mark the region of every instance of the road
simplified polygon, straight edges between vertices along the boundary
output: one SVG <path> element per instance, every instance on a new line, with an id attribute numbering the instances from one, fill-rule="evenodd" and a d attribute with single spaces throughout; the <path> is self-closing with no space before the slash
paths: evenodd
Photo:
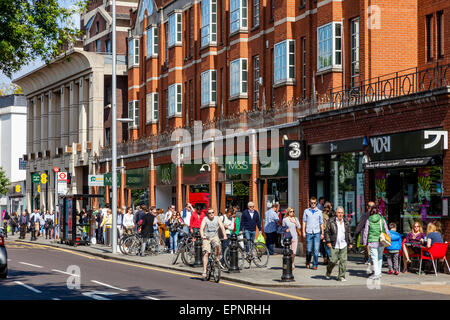
<path id="1" fill-rule="evenodd" d="M 64 249 L 43 247 L 32 244 L 7 242 L 9 270 L 8 278 L 0 281 L 0 300 L 135 300 L 139 299 L 154 300 L 256 300 L 260 301 L 275 300 L 315 300 L 319 299 L 336 300 L 406 299 L 411 300 L 448 300 L 450 296 L 449 286 L 436 286 L 432 288 L 424 286 L 405 286 L 397 287 L 383 286 L 379 288 L 358 287 L 302 288 L 263 288 L 223 281 L 217 284 L 213 282 L 204 282 L 196 275 L 171 270 L 100 258 Z"/>

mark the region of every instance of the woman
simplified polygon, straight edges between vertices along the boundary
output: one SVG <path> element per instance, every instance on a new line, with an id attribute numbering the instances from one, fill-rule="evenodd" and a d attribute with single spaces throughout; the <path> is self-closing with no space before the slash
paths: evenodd
<path id="1" fill-rule="evenodd" d="M 175 213 L 177 214 L 172 214 L 168 222 L 169 233 L 170 251 L 171 255 L 177 251 L 178 233 L 179 235 L 178 229 L 183 223 L 183 221 L 179 212 Z"/>
<path id="2" fill-rule="evenodd" d="M 127 209 L 127 213 L 124 215 L 123 220 L 124 233 L 127 235 L 133 234 L 132 233 L 135 227 L 134 221 L 134 217 L 133 212 L 131 207 L 128 207 Z"/>
<path id="3" fill-rule="evenodd" d="M 106 239 L 106 234 L 110 232 L 112 227 L 112 213 L 111 209 L 107 209 L 107 213 L 102 222 L 100 226 L 101 227 L 103 227 L 103 240 L 105 245 L 111 245 L 111 243 L 107 243 Z M 111 242 L 111 238 L 109 236 L 110 241 L 108 242 Z"/>
<path id="4" fill-rule="evenodd" d="M 294 260 L 297 251 L 298 239 L 297 229 L 301 231 L 301 225 L 299 221 L 295 215 L 294 209 L 292 208 L 288 208 L 287 207 L 285 216 L 282 222 L 282 226 L 283 226 L 287 227 L 286 232 L 290 232 L 290 233 L 292 237 L 291 241 L 292 259 L 292 267 L 293 271 L 295 269 Z"/>
<path id="5" fill-rule="evenodd" d="M 16 212 L 13 212 L 11 216 L 10 223 L 11 228 L 12 236 L 14 236 L 14 234 L 17 230 L 19 224 L 18 221 L 18 217 Z"/>
<path id="6" fill-rule="evenodd" d="M 332 214 L 332 206 L 331 202 L 328 201 L 324 203 L 324 208 L 322 212 L 323 222 L 323 229 L 325 230 L 327 225 L 327 221 L 331 218 Z M 326 264 L 327 266 L 330 253 L 330 248 L 327 246 L 325 238 L 324 238 L 321 243 L 321 250 L 323 257 L 325 266 Z"/>
<path id="7" fill-rule="evenodd" d="M 427 232 L 426 247 L 429 248 L 435 243 L 442 243 L 444 242 L 441 234 L 437 229 L 436 224 L 432 222 L 427 225 Z"/>
<path id="8" fill-rule="evenodd" d="M 407 272 L 407 264 L 411 262 L 409 256 L 413 254 L 420 254 L 420 247 L 424 242 L 425 235 L 423 232 L 422 226 L 419 222 L 415 221 L 413 225 L 412 231 L 408 233 L 403 246 L 403 260 L 404 268 L 402 271 L 403 273 Z"/>
<path id="9" fill-rule="evenodd" d="M 370 214 L 365 226 L 363 236 L 363 244 L 369 246 L 370 255 L 374 270 L 374 275 L 369 278 L 378 281 L 381 277 L 381 273 L 383 258 L 384 245 L 380 241 L 380 236 L 382 232 L 383 232 L 390 236 L 389 230 L 386 222 L 379 212 L 377 208 L 373 208 L 370 210 Z"/>

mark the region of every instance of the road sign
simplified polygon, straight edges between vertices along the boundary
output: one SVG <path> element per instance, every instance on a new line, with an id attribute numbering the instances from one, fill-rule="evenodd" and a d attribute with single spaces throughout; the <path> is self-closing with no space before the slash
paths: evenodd
<path id="1" fill-rule="evenodd" d="M 60 194 L 66 194 L 67 192 L 67 181 L 58 181 L 57 184 L 57 193 Z"/>
<path id="2" fill-rule="evenodd" d="M 58 167 L 54 167 L 53 169 L 55 173 L 59 172 L 60 168 Z"/>
<path id="3" fill-rule="evenodd" d="M 63 181 L 67 182 L 67 172 L 59 172 L 57 176 L 57 181 L 60 182 L 58 181 Z"/>
<path id="4" fill-rule="evenodd" d="M 88 186 L 104 186 L 104 175 L 88 175 Z"/>
<path id="5" fill-rule="evenodd" d="M 38 184 L 40 183 L 41 178 L 39 173 L 35 173 L 32 175 L 32 179 L 33 183 Z"/>

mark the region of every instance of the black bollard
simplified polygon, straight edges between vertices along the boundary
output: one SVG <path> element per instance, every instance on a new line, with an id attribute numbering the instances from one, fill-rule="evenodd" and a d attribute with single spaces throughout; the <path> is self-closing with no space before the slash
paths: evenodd
<path id="1" fill-rule="evenodd" d="M 200 234 L 201 233 L 197 231 L 195 234 L 195 238 L 196 240 L 194 245 L 195 255 L 195 260 L 193 266 L 194 267 L 202 267 L 203 265 L 202 256 L 203 258 L 202 251 L 202 242 Z"/>
<path id="2" fill-rule="evenodd" d="M 283 252 L 283 271 L 281 279 L 282 282 L 290 282 L 295 281 L 292 272 L 292 251 L 290 248 L 291 243 L 291 239 L 286 237 L 283 241 L 283 247 L 284 245 Z"/>
<path id="3" fill-rule="evenodd" d="M 231 240 L 230 244 L 229 267 L 228 272 L 232 273 L 236 273 L 240 272 L 238 264 L 238 246 L 237 235 L 233 233 L 230 238 Z"/>

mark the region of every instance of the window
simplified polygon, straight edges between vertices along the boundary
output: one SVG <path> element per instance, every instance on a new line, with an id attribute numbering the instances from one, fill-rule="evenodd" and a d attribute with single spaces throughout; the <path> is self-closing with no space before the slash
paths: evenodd
<path id="1" fill-rule="evenodd" d="M 253 0 L 253 27 L 255 27 L 259 26 L 259 0 Z"/>
<path id="2" fill-rule="evenodd" d="M 99 53 L 101 52 L 101 40 L 99 39 L 97 40 L 96 41 L 96 52 Z"/>
<path id="3" fill-rule="evenodd" d="M 169 44 L 168 42 L 169 47 L 171 47 L 175 45 L 181 45 L 182 39 L 182 17 L 181 13 L 175 13 L 169 16 Z"/>
<path id="4" fill-rule="evenodd" d="M 426 47 L 427 61 L 431 61 L 432 59 L 432 15 L 427 15 L 426 18 Z"/>
<path id="5" fill-rule="evenodd" d="M 254 56 L 253 59 L 253 70 L 254 82 L 253 80 L 254 85 L 253 104 L 253 108 L 256 109 L 258 108 L 259 98 L 259 56 Z"/>
<path id="6" fill-rule="evenodd" d="M 232 33 L 236 32 L 240 30 L 247 30 L 247 0 L 231 0 L 230 7 L 230 33 Z"/>
<path id="7" fill-rule="evenodd" d="M 274 19 L 275 4 L 275 0 L 270 0 L 271 4 L 270 11 L 270 20 L 268 21 L 273 21 Z"/>
<path id="8" fill-rule="evenodd" d="M 202 0 L 201 3 L 201 47 L 211 44 L 216 44 L 217 40 L 217 0 Z"/>
<path id="9" fill-rule="evenodd" d="M 168 57 L 169 49 L 168 51 L 169 45 L 169 25 L 167 22 L 165 25 L 165 60 L 166 66 L 168 63 Z"/>
<path id="10" fill-rule="evenodd" d="M 243 94 L 247 94 L 247 72 L 248 74 L 247 65 L 247 59 L 238 59 L 230 62 L 230 97 L 234 97 Z"/>
<path id="11" fill-rule="evenodd" d="M 276 44 L 274 48 L 274 85 L 288 80 L 295 80 L 295 40 L 287 40 Z"/>
<path id="12" fill-rule="evenodd" d="M 131 39 L 129 40 L 128 57 L 128 67 L 137 66 L 139 65 L 139 39 Z"/>
<path id="13" fill-rule="evenodd" d="M 437 51 L 438 59 L 441 58 L 443 58 L 444 55 L 443 50 L 443 22 L 442 24 L 443 11 L 440 11 L 436 13 L 437 33 Z"/>
<path id="14" fill-rule="evenodd" d="M 194 20 L 192 6 L 189 10 L 190 22 L 190 28 L 189 35 L 190 39 L 189 48 L 189 56 L 192 57 L 193 55 L 194 37 Z"/>
<path id="15" fill-rule="evenodd" d="M 111 53 L 112 52 L 111 49 L 111 41 L 112 40 L 108 39 L 106 40 L 105 41 L 105 50 L 107 53 Z"/>
<path id="16" fill-rule="evenodd" d="M 97 21 L 96 24 L 96 33 L 98 34 L 100 30 L 99 21 Z"/>
<path id="17" fill-rule="evenodd" d="M 350 24 L 351 28 L 351 81 L 351 85 L 353 88 L 357 84 L 359 76 L 359 18 L 352 19 Z"/>
<path id="18" fill-rule="evenodd" d="M 139 102 L 138 100 L 128 101 L 128 118 L 133 119 L 133 122 L 130 122 L 128 125 L 129 129 L 132 128 L 137 128 L 139 125 Z"/>
<path id="19" fill-rule="evenodd" d="M 317 67 L 319 71 L 335 67 L 341 67 L 342 53 L 342 35 L 341 33 L 342 27 L 341 23 L 333 22 L 318 28 L 317 32 L 318 42 L 318 56 Z"/>
<path id="20" fill-rule="evenodd" d="M 110 128 L 105 128 L 105 147 L 109 146 L 111 142 Z"/>
<path id="21" fill-rule="evenodd" d="M 216 75 L 216 70 L 207 70 L 201 74 L 201 105 L 204 106 L 208 106 L 212 104 L 216 105 L 216 88 L 217 84 Z"/>
<path id="22" fill-rule="evenodd" d="M 182 85 L 180 84 L 174 84 L 170 86 L 169 85 L 168 92 L 168 103 L 169 107 L 168 114 L 169 117 L 176 116 L 181 116 L 182 108 Z"/>
<path id="23" fill-rule="evenodd" d="M 301 39 L 302 47 L 302 98 L 305 99 L 306 97 L 306 57 L 307 53 L 306 48 L 306 37 L 302 37 Z"/>
<path id="24" fill-rule="evenodd" d="M 189 101 L 190 117 L 191 123 L 193 119 L 194 121 L 194 95 L 193 84 L 193 80 L 189 80 Z"/>
<path id="25" fill-rule="evenodd" d="M 146 95 L 146 122 L 149 123 L 157 122 L 158 120 L 158 94 L 159 93 L 155 92 L 154 93 L 150 93 Z"/>
<path id="26" fill-rule="evenodd" d="M 153 26 L 147 30 L 147 57 L 157 57 L 158 53 L 158 28 Z"/>

